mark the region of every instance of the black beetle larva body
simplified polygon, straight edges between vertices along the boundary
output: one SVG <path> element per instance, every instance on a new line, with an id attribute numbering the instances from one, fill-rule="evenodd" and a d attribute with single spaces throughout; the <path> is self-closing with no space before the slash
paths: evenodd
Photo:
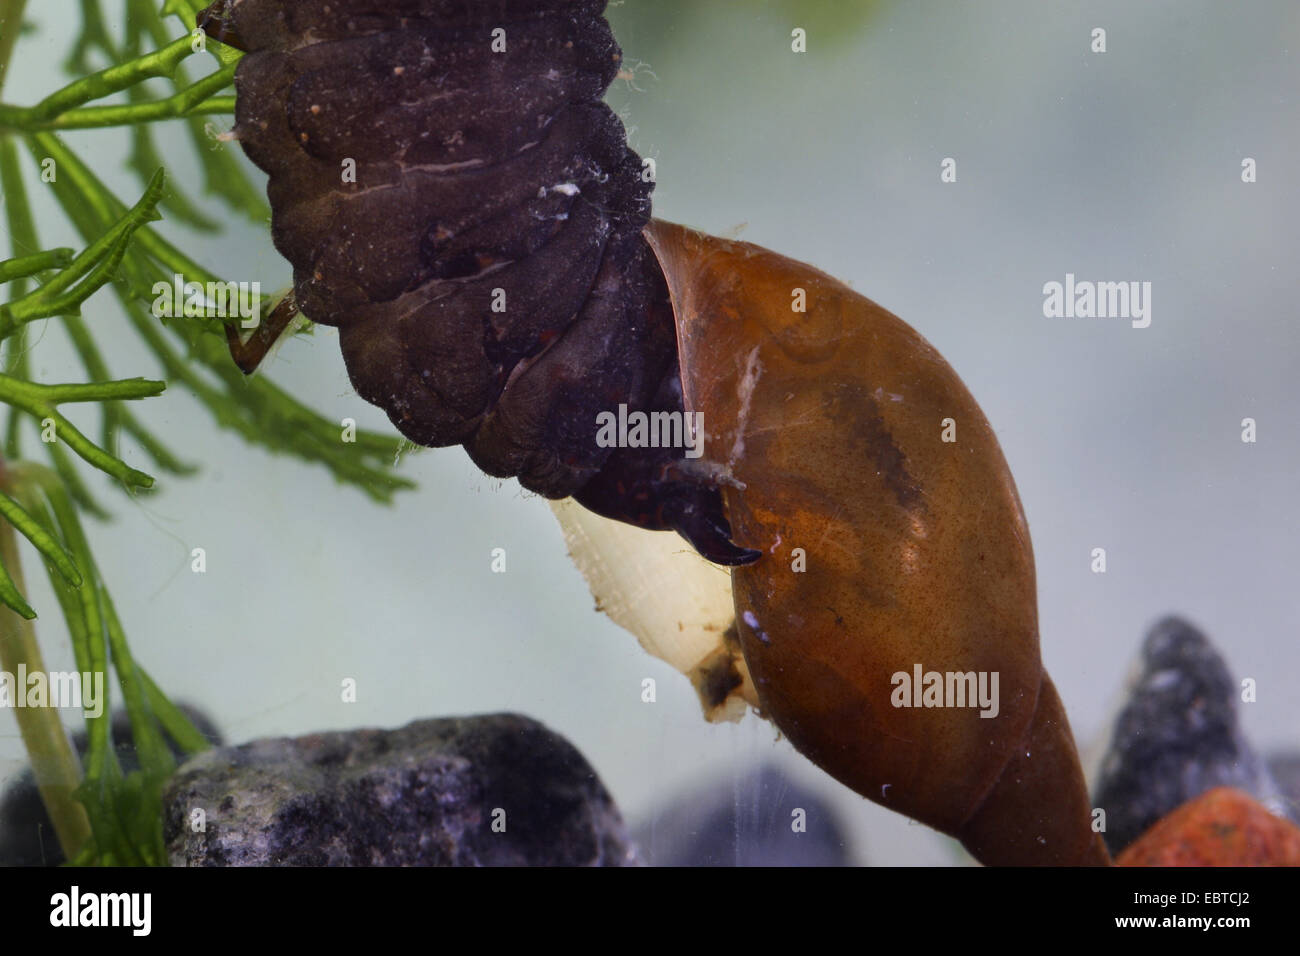
<path id="1" fill-rule="evenodd" d="M 685 470 L 681 448 L 612 448 L 598 443 L 597 415 L 619 409 L 682 411 L 674 322 L 662 276 L 640 232 L 649 221 L 652 180 L 627 144 L 623 124 L 601 99 L 621 64 L 621 52 L 601 14 L 604 0 L 529 2 L 403 0 L 383 4 L 341 1 L 224 0 L 204 11 L 203 27 L 248 51 L 236 71 L 236 135 L 250 158 L 268 174 L 274 245 L 293 264 L 296 305 L 314 322 L 337 327 L 350 378 L 361 397 L 383 408 L 403 435 L 424 446 L 463 445 L 478 466 L 495 477 L 517 476 L 524 487 L 552 498 L 571 496 L 599 513 L 650 528 L 675 528 L 714 561 L 734 564 L 758 557 L 731 544 L 719 493 L 707 476 Z"/>

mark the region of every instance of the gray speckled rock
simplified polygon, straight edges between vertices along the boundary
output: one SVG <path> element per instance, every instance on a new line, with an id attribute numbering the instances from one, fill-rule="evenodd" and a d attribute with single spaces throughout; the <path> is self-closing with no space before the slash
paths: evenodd
<path id="1" fill-rule="evenodd" d="M 567 741 L 525 716 L 500 714 L 419 721 L 393 731 L 372 729 L 262 740 L 201 754 L 178 770 L 165 795 L 165 834 L 172 865 L 624 865 L 637 862 L 620 815 L 592 768 Z M 206 832 L 193 832 L 194 810 L 202 809 Z"/>
<path id="2" fill-rule="evenodd" d="M 1284 804 L 1265 766 L 1243 736 L 1238 726 L 1237 705 L 1240 683 L 1202 633 L 1183 619 L 1171 617 L 1159 621 L 1147 635 L 1142 654 L 1142 672 L 1115 724 L 1111 745 L 1103 764 L 1094 803 L 1106 811 L 1107 828 L 1104 838 L 1112 854 L 1117 854 L 1167 813 L 1213 787 L 1230 786 L 1246 791 L 1278 813 Z"/>
<path id="3" fill-rule="evenodd" d="M 1300 752 L 1274 753 L 1266 759 L 1267 766 L 1280 791 L 1288 809 L 1288 814 L 1295 822 L 1300 822 Z"/>

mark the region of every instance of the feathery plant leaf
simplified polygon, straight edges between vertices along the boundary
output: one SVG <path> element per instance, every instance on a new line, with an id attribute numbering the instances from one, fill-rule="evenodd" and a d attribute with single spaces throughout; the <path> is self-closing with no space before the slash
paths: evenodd
<path id="1" fill-rule="evenodd" d="M 134 232 L 147 222 L 159 220 L 155 209 L 163 192 L 164 172 L 160 169 L 155 172 L 142 198 L 106 232 L 39 289 L 0 308 L 0 339 L 6 336 L 16 325 L 56 315 L 79 314 L 81 304 L 92 294 L 113 278 Z"/>
<path id="2" fill-rule="evenodd" d="M 84 778 L 75 793 L 89 819 L 91 853 L 80 861 L 140 865 L 163 865 L 166 861 L 162 838 L 161 790 L 176 763 L 162 736 L 164 731 L 188 753 L 205 749 L 210 745 L 182 712 L 170 703 L 132 657 L 124 630 L 89 547 L 74 502 L 56 473 L 41 466 L 23 462 L 8 469 L 4 477 L 5 489 L 52 549 L 59 549 L 82 575 L 74 580 L 51 564 L 48 575 L 67 624 L 78 669 L 83 673 L 116 674 L 130 722 L 140 770 L 124 775 L 112 739 L 108 686 L 99 716 L 87 716 L 88 739 Z"/>
<path id="3" fill-rule="evenodd" d="M 393 473 L 402 442 L 394 436 L 364 432 L 343 443 L 340 427 L 261 376 L 246 378 L 229 358 L 225 326 L 242 318 L 159 307 L 159 288 L 219 287 L 226 284 L 155 226 L 162 214 L 192 230 L 215 232 L 229 213 L 264 223 L 271 212 L 243 157 L 213 132 L 209 119 L 233 113 L 232 80 L 242 54 L 195 31 L 203 0 L 118 0 L 127 17 L 120 34 L 103 0 L 76 0 L 81 22 L 64 65 L 73 80 L 26 106 L 0 102 L 0 182 L 11 257 L 0 263 L 0 339 L 6 354 L 0 374 L 0 402 L 8 407 L 0 466 L 0 666 L 40 665 L 32 620 L 37 614 L 24 595 L 17 539 L 27 540 L 47 569 L 80 673 L 117 677 L 140 767 L 124 774 L 112 739 L 110 707 L 88 718 L 84 772 L 57 721 L 36 715 L 21 727 L 34 766 L 49 767 L 66 794 L 41 789 L 67 860 L 89 864 L 165 864 L 161 827 L 161 786 L 176 764 L 166 738 L 188 753 L 208 743 L 134 659 L 121 621 L 86 541 L 80 516 L 108 517 L 83 476 L 87 464 L 134 492 L 153 487 L 154 479 L 116 453 L 124 433 L 164 472 L 181 475 L 193 470 L 128 409 L 127 403 L 161 395 L 165 382 L 112 374 L 97 341 L 115 319 L 96 296 L 107 287 L 166 379 L 184 386 L 209 410 L 217 424 L 266 449 L 325 466 L 339 479 L 383 503 L 412 482 Z M 130 137 L 126 166 L 141 182 L 141 195 L 129 208 L 57 134 L 58 130 L 124 128 Z M 67 334 L 85 372 L 85 382 L 37 383 L 32 375 L 30 324 L 50 319 Z M 83 242 L 83 249 L 42 248 L 27 189 L 46 187 Z M 164 173 L 172 146 L 161 150 L 154 123 L 181 123 L 202 175 L 198 193 Z M 27 0 L 0 0 L 0 84 L 4 80 Z M 62 408 L 73 403 L 94 406 L 101 420 L 98 443 L 73 424 Z M 34 425 L 50 467 L 23 459 L 24 422 Z M 22 141 L 41 168 L 39 178 L 25 176 L 17 147 Z M 202 196 L 217 201 L 220 214 L 205 206 Z M 256 316 L 269 303 L 256 299 Z M 190 62 L 205 68 L 191 76 Z"/>

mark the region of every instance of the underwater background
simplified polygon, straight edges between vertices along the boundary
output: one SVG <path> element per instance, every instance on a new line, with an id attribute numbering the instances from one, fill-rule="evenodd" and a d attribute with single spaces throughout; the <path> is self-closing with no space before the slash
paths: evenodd
<path id="1" fill-rule="evenodd" d="M 1295 749 L 1300 741 L 1300 502 L 1300 397 L 1296 297 L 1300 8 L 1292 3 L 1091 3 L 1086 8 L 1028 3 L 625 2 L 606 11 L 633 75 L 610 90 L 635 150 L 657 161 L 656 216 L 758 244 L 817 266 L 903 318 L 939 349 L 969 387 L 995 429 L 1023 500 L 1036 556 L 1043 661 L 1059 689 L 1089 772 L 1103 748 L 1143 634 L 1157 618 L 1176 612 L 1204 629 L 1236 675 L 1257 681 L 1258 701 L 1240 706 L 1244 731 L 1260 751 Z M 592 762 L 631 826 L 650 834 L 665 807 L 707 785 L 733 786 L 738 809 L 755 799 L 739 782 L 768 762 L 836 805 L 854 863 L 943 866 L 963 859 L 955 842 L 867 802 L 814 767 L 752 713 L 738 724 L 705 724 L 691 684 L 597 612 L 545 501 L 479 472 L 459 448 L 406 453 L 398 472 L 420 484 L 384 508 L 316 467 L 245 444 L 179 386 L 131 410 L 201 472 L 129 501 L 89 468 L 82 472 L 114 516 L 86 527 L 136 656 L 171 697 L 207 712 L 229 741 L 496 711 L 525 713 L 564 735 Z M 288 340 L 260 371 L 326 416 L 390 434 L 388 418 L 352 393 L 332 328 Z M 209 238 L 164 221 L 161 231 L 225 278 L 286 288 L 290 270 L 261 228 L 208 205 L 226 228 Z M 27 8 L 38 32 L 20 38 L 5 90 L 5 101 L 30 104 L 60 85 L 76 3 L 44 0 Z M 1042 286 L 1070 273 L 1081 279 L 1151 282 L 1152 324 L 1139 330 L 1123 319 L 1044 318 Z M 104 293 L 84 310 L 116 377 L 159 372 Z M 121 196 L 135 196 L 122 132 L 86 130 L 64 137 Z M 74 669 L 49 584 L 29 569 L 28 588 L 48 669 Z M 80 369 L 57 319 L 32 329 L 34 375 L 45 382 L 79 378 Z M 193 187 L 200 177 L 181 128 L 155 129 L 172 177 Z M 82 245 L 50 198 L 32 190 L 44 245 Z M 12 714 L 0 711 L 0 778 L 16 774 L 26 761 Z M 790 53 L 790 29 L 808 30 L 808 53 Z M 1092 28 L 1107 30 L 1107 53 L 1090 52 Z M 957 159 L 957 182 L 939 182 L 944 157 Z M 1106 548 L 1108 572 L 1091 572 L 1092 548 Z M 1257 160 L 1258 182 L 1241 182 L 1242 158 Z M 1240 441 L 1244 417 L 1258 421 L 1258 442 Z M 340 702 L 342 679 L 357 680 L 357 702 Z M 136 466 L 144 457 L 126 438 L 117 453 Z M 190 571 L 194 547 L 206 549 L 207 572 Z M 506 549 L 507 572 L 491 571 L 493 548 Z M 641 701 L 644 678 L 657 679 L 657 701 Z M 738 856 L 748 838 L 743 820 L 733 835 Z"/>

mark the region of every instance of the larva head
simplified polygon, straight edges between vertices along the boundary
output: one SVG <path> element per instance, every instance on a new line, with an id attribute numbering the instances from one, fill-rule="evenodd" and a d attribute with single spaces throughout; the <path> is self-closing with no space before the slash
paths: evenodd
<path id="1" fill-rule="evenodd" d="M 719 474 L 736 543 L 765 553 L 761 562 L 732 571 L 740 640 L 764 711 L 805 755 L 866 797 L 951 834 L 962 832 L 1029 735 L 1044 678 L 1038 647 L 1034 566 L 1029 537 L 1014 484 L 989 424 L 956 374 L 930 344 L 898 318 L 818 270 L 749 244 L 727 241 L 654 220 L 646 233 L 667 277 L 676 317 L 686 408 L 703 413 L 705 459 Z M 1082 804 L 1068 808 L 1068 825 L 1086 828 Z"/>

